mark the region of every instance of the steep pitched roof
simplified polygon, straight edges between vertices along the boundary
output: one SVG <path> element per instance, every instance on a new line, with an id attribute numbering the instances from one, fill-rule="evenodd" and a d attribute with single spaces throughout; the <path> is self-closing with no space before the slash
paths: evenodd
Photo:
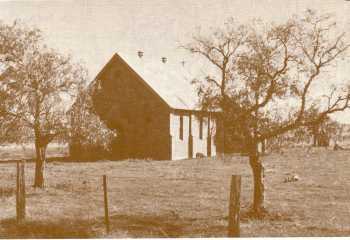
<path id="1" fill-rule="evenodd" d="M 180 62 L 175 62 L 168 58 L 166 63 L 163 63 L 160 58 L 153 58 L 145 56 L 141 58 L 137 56 L 132 57 L 128 56 L 121 56 L 120 54 L 116 53 L 121 59 L 141 77 L 146 84 L 150 86 L 172 109 L 193 110 L 200 110 L 199 103 L 199 99 L 195 89 L 191 82 L 195 76 L 194 70 L 185 64 L 184 65 Z"/>

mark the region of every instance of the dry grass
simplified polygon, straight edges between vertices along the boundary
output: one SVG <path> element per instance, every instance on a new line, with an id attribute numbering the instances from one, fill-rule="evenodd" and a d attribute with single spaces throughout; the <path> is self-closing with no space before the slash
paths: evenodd
<path id="1" fill-rule="evenodd" d="M 3 161 L 19 160 L 24 159 L 33 159 L 37 156 L 35 156 L 35 151 L 34 144 L 24 144 L 20 145 L 10 144 L 8 145 L 0 145 L 0 162 Z M 63 144 L 51 143 L 48 146 L 47 152 L 46 154 L 48 158 L 58 157 L 62 157 L 67 155 L 68 154 L 68 150 L 67 146 Z"/>
<path id="2" fill-rule="evenodd" d="M 266 172 L 266 206 L 272 215 L 264 220 L 252 220 L 246 215 L 251 201 L 252 185 L 251 173 L 246 158 L 237 156 L 224 159 L 215 159 L 172 161 L 129 160 L 116 162 L 107 161 L 83 163 L 51 162 L 47 164 L 46 173 L 47 187 L 43 190 L 36 190 L 31 187 L 34 164 L 29 162 L 26 166 L 27 200 L 27 221 L 19 226 L 14 222 L 15 212 L 15 196 L 13 190 L 15 186 L 15 163 L 0 163 L 0 237 L 161 237 L 221 237 L 226 235 L 230 178 L 232 174 L 242 174 L 242 216 L 241 231 L 243 236 L 350 236 L 350 152 L 346 151 L 337 152 L 324 149 L 317 149 L 309 153 L 302 149 L 288 149 L 283 155 L 274 154 L 264 157 Z M 103 221 L 104 211 L 103 207 L 102 174 L 108 175 L 108 186 L 111 222 L 111 233 L 106 236 Z M 298 174 L 301 181 L 290 183 L 282 183 L 286 174 Z"/>

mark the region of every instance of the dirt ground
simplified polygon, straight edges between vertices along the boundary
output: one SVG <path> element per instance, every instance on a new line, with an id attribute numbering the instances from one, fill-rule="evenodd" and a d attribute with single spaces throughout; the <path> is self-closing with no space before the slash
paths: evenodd
<path id="1" fill-rule="evenodd" d="M 225 237 L 227 233 L 227 222 L 230 179 L 233 174 L 242 175 L 241 212 L 241 233 L 243 237 L 262 236 L 350 236 L 350 151 L 334 151 L 321 148 L 306 149 L 300 148 L 290 148 L 279 154 L 271 154 L 264 157 L 266 184 L 266 207 L 271 215 L 264 220 L 252 220 L 247 214 L 252 199 L 252 179 L 247 157 L 233 156 L 222 158 L 173 161 L 155 161 L 139 160 L 84 162 L 49 162 L 46 166 L 46 189 L 36 190 L 32 188 L 34 169 L 34 163 L 26 163 L 27 218 L 24 223 L 17 225 L 15 221 L 15 189 L 16 169 L 15 163 L 0 163 L 0 238 L 23 237 L 69 237 L 73 238 L 86 237 Z M 111 230 L 109 234 L 105 233 L 103 200 L 102 177 L 105 173 L 107 175 Z M 294 174 L 299 175 L 299 181 L 284 183 L 284 178 Z"/>

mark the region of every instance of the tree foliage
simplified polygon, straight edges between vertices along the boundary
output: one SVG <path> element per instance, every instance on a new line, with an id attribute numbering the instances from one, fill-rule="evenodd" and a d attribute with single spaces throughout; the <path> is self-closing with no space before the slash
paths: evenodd
<path id="1" fill-rule="evenodd" d="M 110 157 L 112 153 L 112 144 L 116 137 L 116 132 L 108 128 L 103 121 L 101 121 L 95 111 L 91 95 L 95 87 L 95 82 L 92 82 L 88 88 L 81 91 L 69 113 L 70 117 L 70 123 L 71 129 L 70 134 L 70 156 L 75 159 L 90 160 L 106 157 Z"/>
<path id="2" fill-rule="evenodd" d="M 86 80 L 87 76 L 86 70 L 79 64 L 73 63 L 70 56 L 59 53 L 45 45 L 38 29 L 28 27 L 22 24 L 16 22 L 12 25 L 8 25 L 2 24 L 0 28 L 0 49 L 2 74 L 1 75 L 1 95 L 0 117 L 3 123 L 1 129 L 6 138 L 14 142 L 28 141 L 28 137 L 34 140 L 37 156 L 34 187 L 44 187 L 44 182 L 43 175 L 46 149 L 48 144 L 54 139 L 63 138 L 67 135 L 68 123 L 66 116 L 67 107 Z"/>
<path id="3" fill-rule="evenodd" d="M 19 111 L 17 111 L 18 105 L 16 101 L 20 97 L 20 93 L 17 91 L 18 87 L 17 79 L 15 77 L 17 69 L 18 70 L 25 59 L 26 51 L 38 42 L 40 38 L 40 31 L 36 29 L 31 29 L 22 25 L 15 21 L 11 26 L 0 22 L 0 121 L 0 142 L 16 142 L 16 143 L 28 140 L 30 134 L 26 130 L 25 126 L 21 124 L 19 117 Z"/>

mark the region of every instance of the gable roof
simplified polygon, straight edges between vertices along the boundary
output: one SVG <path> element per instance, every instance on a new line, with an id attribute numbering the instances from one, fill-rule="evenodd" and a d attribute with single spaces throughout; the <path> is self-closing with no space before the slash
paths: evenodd
<path id="1" fill-rule="evenodd" d="M 166 63 L 162 63 L 161 58 L 153 58 L 144 56 L 141 58 L 136 55 L 134 57 L 126 56 L 122 56 L 116 52 L 115 56 L 120 58 L 158 95 L 162 100 L 168 104 L 170 108 L 185 110 L 200 110 L 199 99 L 195 88 L 191 83 L 195 76 L 192 68 L 186 66 L 186 62 L 183 66 L 180 62 L 173 62 L 169 58 Z"/>

